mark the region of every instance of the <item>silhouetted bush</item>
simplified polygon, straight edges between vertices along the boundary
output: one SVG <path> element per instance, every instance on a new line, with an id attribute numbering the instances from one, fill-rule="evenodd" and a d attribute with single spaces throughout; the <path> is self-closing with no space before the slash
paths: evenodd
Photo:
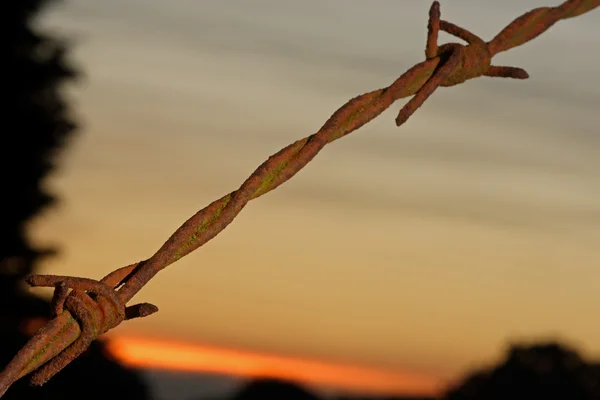
<path id="1" fill-rule="evenodd" d="M 600 364 L 587 363 L 573 350 L 556 343 L 545 343 L 528 346 L 516 345 L 511 347 L 504 361 L 497 367 L 476 372 L 467 377 L 459 387 L 450 390 L 445 396 L 444 400 L 477 400 L 481 399 L 492 400 L 558 399 L 565 400 L 600 400 Z"/>

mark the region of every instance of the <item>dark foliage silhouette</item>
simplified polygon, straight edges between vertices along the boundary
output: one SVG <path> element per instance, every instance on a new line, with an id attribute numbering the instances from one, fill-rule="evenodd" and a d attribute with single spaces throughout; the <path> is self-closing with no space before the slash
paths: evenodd
<path id="1" fill-rule="evenodd" d="M 444 400 L 523 400 L 527 399 L 586 400 L 600 400 L 600 363 L 589 363 L 583 360 L 574 350 L 560 344 L 552 342 L 528 346 L 520 345 L 515 345 L 510 348 L 503 362 L 497 367 L 476 372 L 468 376 L 460 386 L 452 389 L 445 395 Z"/>
<path id="2" fill-rule="evenodd" d="M 232 400 L 252 400 L 275 399 L 298 400 L 319 400 L 319 397 L 313 394 L 306 389 L 294 383 L 277 379 L 267 378 L 261 378 L 249 382 L 234 396 Z"/>
<path id="3" fill-rule="evenodd" d="M 6 0 L 0 6 L 0 22 L 7 28 L 1 38 L 4 70 L 2 77 L 5 102 L 2 110 L 3 128 L 0 137 L 1 204 L 0 209 L 0 335 L 3 341 L 0 353 L 0 362 L 5 366 L 33 332 L 49 315 L 49 303 L 29 294 L 22 287 L 23 278 L 34 271 L 41 258 L 55 253 L 55 249 L 35 247 L 27 235 L 27 224 L 42 211 L 55 202 L 55 197 L 43 187 L 43 180 L 56 165 L 58 152 L 74 134 L 76 126 L 69 115 L 68 105 L 61 95 L 61 85 L 77 77 L 77 72 L 68 65 L 65 55 L 68 47 L 61 41 L 45 35 L 34 28 L 34 19 L 43 7 L 53 0 Z M 81 358 L 42 388 L 29 387 L 27 380 L 19 380 L 5 395 L 5 400 L 34 398 L 53 399 L 105 399 L 115 393 L 134 399 L 148 399 L 146 390 L 139 378 L 105 354 L 104 345 L 97 341 Z"/>

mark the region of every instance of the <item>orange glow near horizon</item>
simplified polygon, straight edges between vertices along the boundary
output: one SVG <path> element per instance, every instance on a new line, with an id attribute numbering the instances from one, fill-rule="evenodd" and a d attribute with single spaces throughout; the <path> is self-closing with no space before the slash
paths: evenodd
<path id="1" fill-rule="evenodd" d="M 304 383 L 321 385 L 344 390 L 366 392 L 374 394 L 412 394 L 427 395 L 436 394 L 440 386 L 439 380 L 430 377 L 398 371 L 385 371 L 380 369 L 351 366 L 343 364 L 261 354 L 243 351 L 171 341 L 134 337 L 113 337 L 107 343 L 108 349 L 119 361 L 131 367 L 156 368 L 179 371 L 220 373 L 244 377 L 271 377 Z"/>

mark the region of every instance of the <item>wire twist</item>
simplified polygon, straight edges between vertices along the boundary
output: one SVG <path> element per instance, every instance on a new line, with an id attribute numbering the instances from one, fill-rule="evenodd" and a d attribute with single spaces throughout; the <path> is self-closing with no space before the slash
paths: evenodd
<path id="1" fill-rule="evenodd" d="M 125 298 L 130 299 L 159 271 L 206 243 L 228 226 L 249 201 L 267 193 L 291 178 L 318 154 L 325 145 L 344 136 L 361 127 L 379 115 L 398 99 L 414 95 L 400 111 L 396 120 L 397 127 L 404 124 L 408 119 L 439 86 L 453 86 L 480 76 L 526 79 L 529 75 L 521 68 L 491 65 L 491 59 L 497 53 L 522 44 L 538 36 L 558 21 L 585 13 L 599 6 L 600 0 L 569 0 L 556 7 L 544 7 L 532 10 L 517 18 L 488 43 L 467 30 L 441 19 L 439 1 L 434 1 L 429 11 L 428 30 L 426 49 L 426 60 L 409 69 L 388 87 L 357 96 L 338 109 L 326 122 L 319 131 L 284 148 L 270 157 L 254 171 L 248 179 L 236 190 L 215 201 L 188 219 L 151 258 L 141 263 L 136 273 L 124 285 L 121 291 Z M 457 43 L 447 43 L 438 48 L 437 41 L 439 30 L 445 31 L 467 42 L 467 46 Z"/>
<path id="2" fill-rule="evenodd" d="M 32 355 L 42 353 L 42 357 L 48 361 L 31 375 L 30 382 L 34 385 L 42 385 L 85 351 L 98 336 L 115 327 L 125 320 L 151 315 L 159 309 L 148 302 L 127 307 L 115 288 L 119 286 L 125 277 L 138 265 L 134 264 L 112 272 L 99 281 L 86 278 L 50 275 L 29 275 L 25 280 L 31 287 L 55 287 L 51 303 L 53 319 L 49 325 L 41 329 L 32 340 L 30 340 L 5 369 L 2 374 L 12 370 L 15 380 L 39 366 L 31 363 Z M 65 327 L 52 321 L 66 321 L 66 328 L 75 334 L 74 339 L 65 345 L 63 350 L 58 352 L 48 351 L 47 339 Z M 41 361 L 36 357 L 36 362 Z"/>

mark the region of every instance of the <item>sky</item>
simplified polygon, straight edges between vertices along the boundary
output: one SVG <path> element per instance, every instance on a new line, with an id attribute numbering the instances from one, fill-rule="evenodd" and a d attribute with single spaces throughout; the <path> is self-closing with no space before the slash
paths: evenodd
<path id="1" fill-rule="evenodd" d="M 592 51 L 600 34 L 600 10 L 559 23 L 533 41 L 495 57 L 495 64 L 519 66 L 530 72 L 528 81 L 480 78 L 455 87 L 439 89 L 400 129 L 393 123 L 402 100 L 365 127 L 329 145 L 295 177 L 271 193 L 250 203 L 228 228 L 203 247 L 158 274 L 132 301 L 155 303 L 161 310 L 148 318 L 127 322 L 110 333 L 114 337 L 147 337 L 323 361 L 364 368 L 415 374 L 441 382 L 453 379 L 469 369 L 497 359 L 511 341 L 561 338 L 588 356 L 600 356 L 600 303 L 600 156 L 600 79 L 600 52 Z M 150 257 L 183 221 L 214 200 L 236 189 L 261 162 L 284 146 L 317 131 L 327 118 L 351 97 L 386 86 L 423 58 L 429 1 L 262 0 L 248 1 L 70 0 L 52 8 L 39 24 L 73 41 L 72 59 L 85 76 L 68 91 L 80 129 L 60 161 L 60 169 L 46 184 L 62 201 L 32 224 L 33 236 L 38 243 L 60 245 L 61 255 L 44 263 L 40 272 L 98 278 L 119 267 Z M 552 4 L 542 1 L 442 0 L 441 16 L 489 40 L 513 19 L 531 8 Z M 457 41 L 442 33 L 439 42 Z"/>

